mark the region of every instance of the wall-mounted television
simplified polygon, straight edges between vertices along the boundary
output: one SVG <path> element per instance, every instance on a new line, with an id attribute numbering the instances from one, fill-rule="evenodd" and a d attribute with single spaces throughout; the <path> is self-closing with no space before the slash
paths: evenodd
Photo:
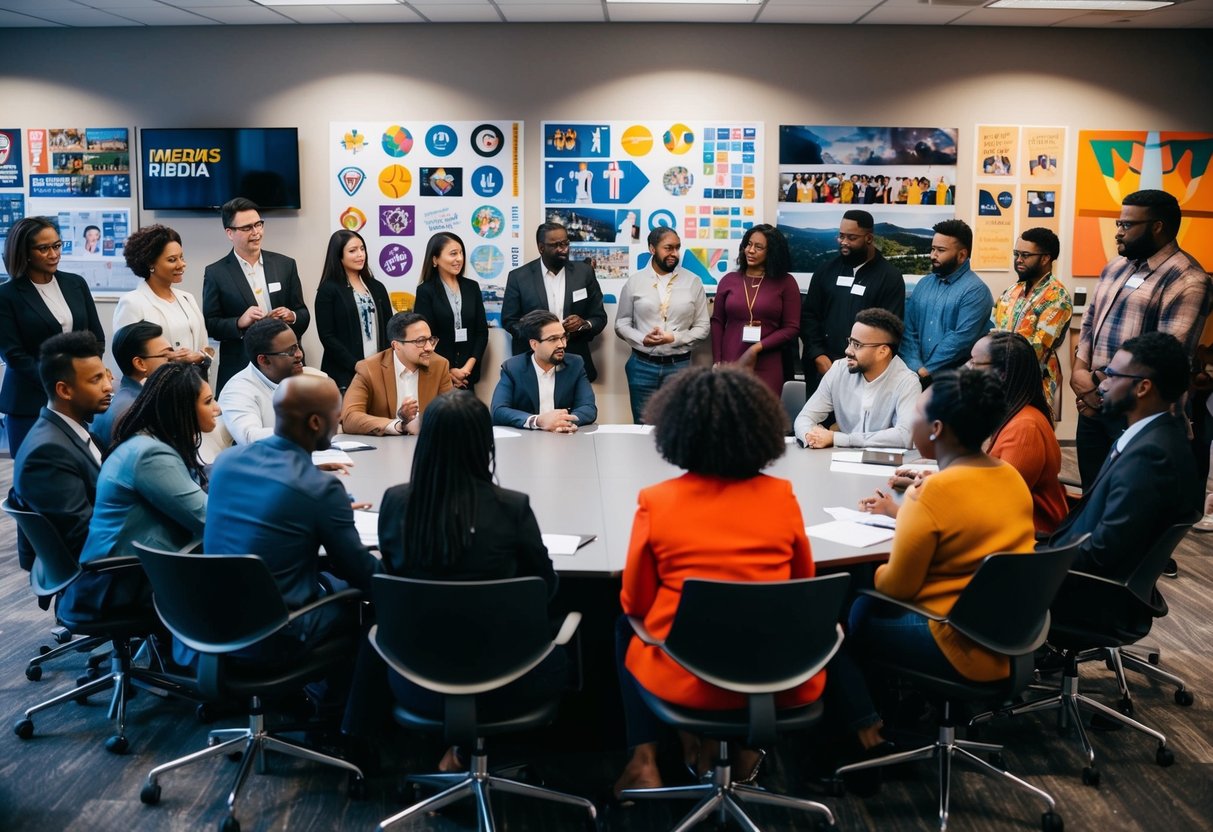
<path id="1" fill-rule="evenodd" d="M 197 210 L 214 209 L 236 196 L 246 197 L 264 208 L 301 208 L 297 128 L 206 128 L 172 129 L 146 128 L 140 130 L 142 205 L 145 210 Z"/>

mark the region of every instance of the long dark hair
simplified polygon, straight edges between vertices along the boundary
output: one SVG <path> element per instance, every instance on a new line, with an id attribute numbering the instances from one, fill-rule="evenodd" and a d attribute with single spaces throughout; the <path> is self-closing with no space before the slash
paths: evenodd
<path id="1" fill-rule="evenodd" d="M 993 432 L 995 438 L 1016 413 L 1028 406 L 1036 407 L 1052 423 L 1052 413 L 1044 393 L 1041 367 L 1033 347 L 1021 333 L 996 330 L 988 334 L 991 364 L 990 368 L 1002 385 L 1006 402 L 1006 409 L 1003 417 Z"/>
<path id="2" fill-rule="evenodd" d="M 740 244 L 737 260 L 737 267 L 740 272 L 745 273 L 747 266 L 745 255 L 745 248 L 754 233 L 762 233 L 767 241 L 767 250 L 764 265 L 764 277 L 781 278 L 791 273 L 791 261 L 789 248 L 786 238 L 778 229 L 766 223 L 753 226 L 745 232 Z"/>
<path id="3" fill-rule="evenodd" d="M 156 369 L 145 382 L 141 391 L 127 412 L 121 416 L 114 427 L 112 443 L 106 453 L 107 457 L 119 445 L 137 433 L 145 432 L 174 449 L 178 454 L 195 480 L 205 489 L 208 480 L 198 453 L 202 434 L 197 415 L 197 402 L 204 380 L 192 365 L 170 361 Z"/>
<path id="4" fill-rule="evenodd" d="M 342 285 L 346 284 L 348 280 L 342 261 L 344 248 L 351 238 L 356 238 L 362 242 L 365 250 L 366 246 L 363 236 L 354 231 L 340 228 L 331 235 L 327 247 L 324 265 L 320 281 L 321 284 L 332 281 Z M 364 283 L 373 278 L 370 268 L 369 249 L 360 276 Z"/>
<path id="5" fill-rule="evenodd" d="M 412 464 L 410 500 L 402 534 L 405 564 L 426 570 L 447 568 L 455 564 L 470 546 L 476 518 L 476 486 L 478 482 L 492 482 L 495 468 L 495 448 L 489 410 L 471 392 L 454 391 L 435 398 L 427 407 L 423 416 Z"/>
<path id="6" fill-rule="evenodd" d="M 423 283 L 438 274 L 438 270 L 433 264 L 433 259 L 441 254 L 449 242 L 456 242 L 464 253 L 464 267 L 466 271 L 467 261 L 467 251 L 463 241 L 459 236 L 451 232 L 436 232 L 428 242 L 422 264 L 422 268 L 418 283 Z"/>

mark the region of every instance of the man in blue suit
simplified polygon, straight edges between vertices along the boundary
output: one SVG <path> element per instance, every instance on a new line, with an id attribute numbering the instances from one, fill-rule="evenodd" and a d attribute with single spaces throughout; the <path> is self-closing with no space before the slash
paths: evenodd
<path id="1" fill-rule="evenodd" d="M 69 551 L 78 556 L 86 539 L 92 514 L 102 452 L 86 427 L 95 415 L 105 412 L 110 405 L 113 387 L 102 359 L 103 347 L 93 333 L 87 330 L 62 333 L 44 341 L 40 350 L 39 375 L 48 400 L 17 454 L 9 500 L 16 508 L 35 511 L 45 516 L 59 532 Z M 26 540 L 18 535 L 18 557 L 20 566 L 28 571 L 33 566 L 35 554 Z"/>
<path id="2" fill-rule="evenodd" d="M 494 424 L 536 430 L 571 433 L 581 426 L 593 423 L 597 417 L 595 398 L 581 357 L 565 353 L 568 337 L 564 326 L 556 315 L 542 308 L 523 315 L 519 323 L 519 330 L 527 340 L 531 351 L 511 358 L 502 364 L 500 379 L 492 397 L 491 410 Z"/>

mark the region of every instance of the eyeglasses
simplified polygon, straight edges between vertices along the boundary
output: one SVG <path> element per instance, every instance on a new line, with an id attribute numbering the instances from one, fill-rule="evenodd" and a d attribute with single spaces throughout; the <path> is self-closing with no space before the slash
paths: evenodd
<path id="1" fill-rule="evenodd" d="M 967 367 L 974 369 L 982 367 L 993 366 L 993 361 L 979 361 L 971 359 L 967 363 Z"/>
<path id="2" fill-rule="evenodd" d="M 1012 250 L 1012 255 L 1014 260 L 1026 260 L 1030 258 L 1043 256 L 1044 252 L 1029 252 Z"/>
<path id="3" fill-rule="evenodd" d="M 136 356 L 145 360 L 156 359 L 163 359 L 167 360 L 171 358 L 173 354 L 173 349 L 156 354 L 143 354 Z"/>
<path id="4" fill-rule="evenodd" d="M 52 251 L 60 251 L 63 247 L 63 243 L 61 240 L 54 243 L 35 245 L 30 247 L 32 250 L 44 255 Z"/>
<path id="5" fill-rule="evenodd" d="M 1153 220 L 1117 220 L 1113 223 L 1117 229 L 1122 231 L 1126 231 L 1137 225 L 1144 224 L 1151 222 Z"/>
<path id="6" fill-rule="evenodd" d="M 298 344 L 295 344 L 286 350 L 277 352 L 269 352 L 261 354 L 267 356 L 275 356 L 292 358 L 303 353 L 302 347 Z"/>
<path id="7" fill-rule="evenodd" d="M 246 234 L 250 233 L 254 230 L 259 230 L 263 229 L 265 224 L 264 220 L 260 220 L 253 223 L 240 226 L 228 226 L 229 229 L 235 231 Z"/>
<path id="8" fill-rule="evenodd" d="M 422 337 L 410 340 L 395 339 L 397 343 L 406 344 L 411 345 L 419 349 L 423 349 L 427 347 L 433 348 L 439 341 L 438 337 L 430 336 L 432 337 Z"/>
<path id="9" fill-rule="evenodd" d="M 542 343 L 556 344 L 559 343 L 567 343 L 569 339 L 567 334 L 558 334 L 539 339 L 538 340 Z"/>
<path id="10" fill-rule="evenodd" d="M 543 244 L 544 248 L 549 249 L 568 250 L 570 247 L 570 240 L 564 239 L 565 240 L 546 242 Z"/>
<path id="11" fill-rule="evenodd" d="M 848 338 L 846 342 L 849 347 L 855 350 L 866 347 L 893 346 L 886 342 L 877 342 L 867 343 L 861 342 L 853 338 Z"/>
<path id="12" fill-rule="evenodd" d="M 752 242 L 748 242 L 743 248 L 745 250 L 752 250 L 756 252 L 763 252 L 767 250 L 767 245 Z"/>
<path id="13" fill-rule="evenodd" d="M 854 243 L 863 240 L 866 235 L 862 234 L 850 234 L 839 232 L 837 235 L 837 239 L 841 241 L 845 241 Z"/>
<path id="14" fill-rule="evenodd" d="M 1152 380 L 1152 376 L 1126 373 L 1120 372 L 1108 366 L 1105 366 L 1098 371 L 1107 379 L 1126 378 L 1137 380 Z"/>

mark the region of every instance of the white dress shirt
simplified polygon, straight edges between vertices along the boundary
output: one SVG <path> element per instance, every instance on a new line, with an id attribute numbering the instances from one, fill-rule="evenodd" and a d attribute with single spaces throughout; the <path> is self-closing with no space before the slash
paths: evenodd
<path id="1" fill-rule="evenodd" d="M 227 381 L 219 397 L 223 421 L 236 444 L 248 444 L 273 435 L 276 420 L 272 402 L 274 393 L 279 385 L 271 381 L 258 370 L 255 364 L 250 363 Z"/>
<path id="2" fill-rule="evenodd" d="M 689 354 L 693 347 L 707 338 L 710 333 L 710 321 L 707 298 L 702 282 L 697 276 L 678 270 L 668 275 L 659 275 L 651 266 L 631 275 L 619 294 L 615 325 L 616 334 L 632 348 L 650 355 L 661 356 Z M 650 346 L 643 345 L 643 338 L 655 328 L 674 334 L 673 343 Z"/>
<path id="3" fill-rule="evenodd" d="M 532 365 L 537 378 L 539 397 L 539 413 L 528 418 L 526 425 L 528 429 L 537 429 L 537 421 L 538 415 L 555 410 L 554 393 L 557 367 L 554 365 L 547 371 L 542 370 L 532 354 Z"/>
<path id="4" fill-rule="evenodd" d="M 33 283 L 38 293 L 52 315 L 61 326 L 64 333 L 72 331 L 73 327 L 73 317 L 69 306 L 63 294 L 56 277 L 52 275 L 51 279 L 46 284 Z"/>
<path id="5" fill-rule="evenodd" d="M 265 277 L 263 256 L 259 253 L 256 263 L 251 264 L 237 254 L 236 259 L 245 275 L 258 306 L 264 311 L 268 312 L 272 310 L 268 288 Z"/>
<path id="6" fill-rule="evenodd" d="M 548 309 L 560 319 L 564 318 L 564 305 L 566 276 L 563 268 L 558 272 L 553 273 L 544 266 L 540 260 L 541 266 L 544 271 L 543 276 L 545 289 L 548 301 Z"/>

